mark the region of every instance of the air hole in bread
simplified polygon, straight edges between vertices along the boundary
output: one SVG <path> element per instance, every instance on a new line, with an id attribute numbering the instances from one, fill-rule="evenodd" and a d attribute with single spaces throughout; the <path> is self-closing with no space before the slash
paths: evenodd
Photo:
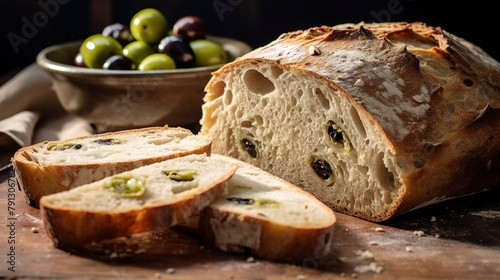
<path id="1" fill-rule="evenodd" d="M 346 163 L 343 161 L 339 161 L 341 160 L 337 161 L 335 170 L 336 176 L 336 177 L 341 178 L 345 178 L 348 173 L 348 169 Z"/>
<path id="2" fill-rule="evenodd" d="M 282 73 L 283 75 L 283 71 L 280 67 L 276 66 L 272 66 L 271 69 L 272 77 L 274 78 L 278 78 Z"/>
<path id="3" fill-rule="evenodd" d="M 233 98 L 233 94 L 231 90 L 228 90 L 223 96 L 223 104 L 226 106 L 230 105 L 232 102 Z"/>
<path id="4" fill-rule="evenodd" d="M 386 165 L 385 165 L 383 160 L 384 158 L 384 154 L 385 153 L 381 152 L 377 154 L 375 165 L 375 174 L 374 174 L 381 187 L 387 190 L 392 190 L 396 189 L 394 176 L 392 172 L 390 172 Z"/>
<path id="5" fill-rule="evenodd" d="M 213 97 L 213 99 L 217 98 L 223 95 L 226 85 L 227 84 L 223 81 L 218 81 L 218 82 L 214 84 L 211 88 L 211 94 Z"/>
<path id="6" fill-rule="evenodd" d="M 317 98 L 321 105 L 324 109 L 329 109 L 330 107 L 330 103 L 328 99 L 326 97 L 322 90 L 318 88 L 315 88 L 313 91 L 314 96 Z"/>
<path id="7" fill-rule="evenodd" d="M 361 138 L 366 138 L 366 130 L 362 122 L 361 121 L 359 114 L 357 110 L 354 106 L 351 106 L 349 109 L 349 115 L 353 125 L 357 132 Z"/>
<path id="8" fill-rule="evenodd" d="M 254 69 L 248 69 L 243 75 L 243 81 L 246 87 L 252 92 L 256 94 L 262 94 L 262 95 L 270 93 L 274 91 L 275 87 L 274 83 L 260 72 Z"/>
<path id="9" fill-rule="evenodd" d="M 245 121 L 241 121 L 240 125 L 242 126 L 240 127 L 247 128 L 251 128 L 252 126 L 252 121 L 250 120 L 243 120 Z"/>
<path id="10" fill-rule="evenodd" d="M 257 115 L 254 116 L 254 121 L 255 125 L 260 126 L 262 126 L 264 123 L 264 121 L 262 117 L 263 116 Z"/>

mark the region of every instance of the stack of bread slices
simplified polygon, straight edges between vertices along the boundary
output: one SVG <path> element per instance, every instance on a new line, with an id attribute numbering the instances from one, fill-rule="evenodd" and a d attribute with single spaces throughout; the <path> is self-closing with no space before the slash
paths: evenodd
<path id="1" fill-rule="evenodd" d="M 20 149 L 12 159 L 19 183 L 28 202 L 39 208 L 45 228 L 55 247 L 72 252 L 77 252 L 89 245 L 142 233 L 160 231 L 173 227 L 188 227 L 197 232 L 202 240 L 208 244 L 227 252 L 245 252 L 261 258 L 276 261 L 300 262 L 310 257 L 324 257 L 329 254 L 336 218 L 333 211 L 310 194 L 291 184 L 254 166 L 226 156 L 210 154 L 211 139 L 203 134 L 194 134 L 187 129 L 164 126 L 105 133 L 65 140 L 40 143 Z"/>

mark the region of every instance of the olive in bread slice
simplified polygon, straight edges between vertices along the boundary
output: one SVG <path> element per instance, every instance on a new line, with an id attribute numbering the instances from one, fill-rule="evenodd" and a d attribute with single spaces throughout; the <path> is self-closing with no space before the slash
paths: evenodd
<path id="1" fill-rule="evenodd" d="M 120 237 L 127 237 L 137 233 L 162 230 L 182 222 L 199 213 L 202 209 L 222 195 L 226 190 L 227 182 L 237 169 L 237 165 L 218 158 L 213 158 L 204 154 L 193 154 L 152 164 L 109 176 L 103 179 L 62 192 L 44 196 L 40 200 L 40 212 L 45 228 L 55 247 L 69 251 L 77 251 L 92 243 L 108 240 Z"/>
<path id="2" fill-rule="evenodd" d="M 194 154 L 210 153 L 211 145 L 211 139 L 208 135 L 194 134 L 189 130 L 181 127 L 151 127 L 104 133 L 57 141 L 46 141 L 19 149 L 13 156 L 12 161 L 20 187 L 26 201 L 34 207 L 38 207 L 39 200 L 42 196 L 68 190 L 74 187 L 101 179 L 113 174 L 129 170 L 145 165 L 176 157 Z"/>
<path id="3" fill-rule="evenodd" d="M 236 164 L 238 169 L 229 182 L 228 192 L 204 209 L 199 216 L 198 233 L 203 241 L 226 252 L 247 253 L 265 259 L 282 262 L 300 262 L 309 266 L 327 257 L 331 249 L 331 244 L 334 237 L 334 226 L 337 218 L 332 210 L 313 196 L 296 186 L 257 167 L 236 159 L 212 153 L 212 157 Z"/>

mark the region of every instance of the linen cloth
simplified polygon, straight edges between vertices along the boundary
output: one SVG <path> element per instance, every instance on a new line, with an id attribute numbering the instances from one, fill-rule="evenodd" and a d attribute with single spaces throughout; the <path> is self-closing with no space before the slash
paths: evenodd
<path id="1" fill-rule="evenodd" d="M 93 134 L 93 129 L 89 123 L 84 120 L 66 113 L 58 101 L 56 93 L 52 88 L 52 82 L 50 76 L 42 69 L 37 64 L 33 63 L 22 70 L 0 87 L 0 171 L 9 167 L 11 158 L 19 148 L 27 146 L 44 141 L 59 140 Z"/>

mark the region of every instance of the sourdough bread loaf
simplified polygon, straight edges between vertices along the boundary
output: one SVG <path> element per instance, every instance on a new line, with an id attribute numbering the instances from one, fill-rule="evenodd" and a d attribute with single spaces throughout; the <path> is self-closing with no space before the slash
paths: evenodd
<path id="1" fill-rule="evenodd" d="M 152 127 L 97 134 L 58 141 L 46 141 L 19 149 L 13 156 L 12 161 L 18 182 L 26 201 L 33 206 L 38 207 L 39 200 L 42 196 L 67 190 L 80 185 L 98 180 L 113 174 L 133 169 L 145 165 L 184 155 L 210 153 L 211 139 L 208 135 L 194 134 L 186 128 L 165 126 L 163 127 Z"/>
<path id="2" fill-rule="evenodd" d="M 199 216 L 198 233 L 202 240 L 206 243 L 227 252 L 246 253 L 269 260 L 283 262 L 295 262 L 309 264 L 327 257 L 331 249 L 331 244 L 334 239 L 334 226 L 337 218 L 332 210 L 313 196 L 296 186 L 259 168 L 239 160 L 220 155 L 212 154 L 212 157 L 237 165 L 238 169 L 229 181 L 228 192 L 202 210 Z"/>
<path id="3" fill-rule="evenodd" d="M 197 214 L 205 207 L 223 194 L 226 190 L 227 182 L 236 170 L 237 166 L 224 160 L 210 157 L 204 154 L 194 154 L 170 159 L 109 176 L 98 181 L 76 187 L 70 190 L 44 196 L 40 200 L 40 211 L 47 233 L 53 242 L 55 247 L 69 251 L 77 251 L 93 243 L 120 237 L 126 237 L 138 233 L 163 230 L 184 221 Z"/>
<path id="4" fill-rule="evenodd" d="M 207 85 L 202 110 L 201 131 L 212 136 L 212 152 L 240 159 L 281 177 L 311 193 L 335 210 L 373 221 L 383 221 L 411 210 L 444 200 L 500 187 L 500 64 L 477 46 L 438 27 L 429 26 L 424 23 L 392 22 L 347 24 L 332 27 L 324 26 L 287 33 L 216 71 Z"/>

